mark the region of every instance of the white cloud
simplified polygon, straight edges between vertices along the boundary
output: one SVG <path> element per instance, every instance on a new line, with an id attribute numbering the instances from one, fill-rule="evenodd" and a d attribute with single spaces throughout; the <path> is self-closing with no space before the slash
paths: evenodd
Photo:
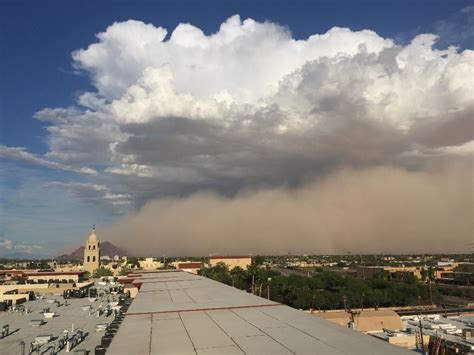
<path id="1" fill-rule="evenodd" d="M 379 53 L 382 49 L 393 45 L 392 41 L 382 38 L 372 31 L 353 32 L 348 29 L 335 27 L 323 35 L 314 35 L 305 40 L 295 40 L 285 28 L 270 22 L 260 23 L 250 19 L 242 21 L 236 14 L 223 23 L 215 34 L 207 36 L 198 28 L 189 24 L 180 24 L 174 29 L 169 40 L 164 41 L 167 31 L 163 28 L 131 20 L 111 25 L 106 31 L 97 35 L 99 42 L 91 45 L 87 48 L 73 53 L 75 66 L 90 73 L 100 95 L 109 100 L 121 97 L 129 87 L 137 82 L 146 68 L 159 68 L 165 65 L 170 65 L 178 91 L 204 98 L 219 94 L 225 90 L 238 102 L 252 102 L 275 91 L 279 80 L 285 75 L 300 67 L 309 60 L 325 57 L 353 55 L 359 52 L 363 48 L 370 53 Z"/>
<path id="2" fill-rule="evenodd" d="M 73 182 L 63 183 L 65 182 L 58 182 L 54 181 L 49 183 L 45 186 L 50 187 L 70 188 L 78 190 L 90 190 L 98 192 L 106 191 L 107 189 L 106 185 L 101 185 L 89 183 Z"/>
<path id="3" fill-rule="evenodd" d="M 453 154 L 466 155 L 473 155 L 474 153 L 474 140 L 464 144 L 456 146 L 450 146 L 438 149 L 443 149 L 445 152 Z"/>
<path id="4" fill-rule="evenodd" d="M 128 194 L 124 194 L 111 192 L 107 186 L 98 184 L 75 182 L 66 182 L 68 183 L 54 181 L 46 184 L 45 186 L 49 188 L 60 188 L 71 192 L 80 199 L 86 203 L 103 204 L 114 206 L 128 206 L 131 202 L 131 196 Z"/>
<path id="5" fill-rule="evenodd" d="M 31 255 L 38 253 L 39 250 L 43 249 L 41 246 L 33 244 L 18 244 L 13 248 L 17 251 L 28 254 L 33 254 Z"/>
<path id="6" fill-rule="evenodd" d="M 44 249 L 40 246 L 35 244 L 16 243 L 11 240 L 3 238 L 0 238 L 0 253 L 4 253 L 7 252 L 7 255 L 13 253 L 13 252 L 17 252 L 29 254 L 34 254 L 38 252 L 39 250 Z"/>
<path id="7" fill-rule="evenodd" d="M 474 155 L 474 140 L 471 141 L 460 145 L 452 146 L 448 146 L 436 148 L 429 150 L 426 151 L 425 154 L 430 155 L 444 155 L 449 154 L 463 156 L 473 157 Z"/>
<path id="8" fill-rule="evenodd" d="M 0 238 L 0 250 L 2 249 L 9 250 L 13 249 L 13 243 L 12 241 L 8 239 Z"/>
<path id="9" fill-rule="evenodd" d="M 233 16 L 223 23 L 217 33 L 207 36 L 199 29 L 189 24 L 181 24 L 173 31 L 169 40 L 164 42 L 166 30 L 135 21 L 112 24 L 105 32 L 98 35 L 100 41 L 74 53 L 75 65 L 91 73 L 99 94 L 88 93 L 82 96 L 93 97 L 94 104 L 86 103 L 87 107 L 98 107 L 120 125 L 128 123 L 145 123 L 161 117 L 183 117 L 195 119 L 212 119 L 223 125 L 249 120 L 259 111 L 275 105 L 285 111 L 286 121 L 274 129 L 282 133 L 292 128 L 309 129 L 315 120 L 310 116 L 331 115 L 337 108 L 330 111 L 320 107 L 329 99 L 338 100 L 350 94 L 352 106 L 361 106 L 367 118 L 387 122 L 399 129 L 406 130 L 418 119 L 433 117 L 464 106 L 471 101 L 469 77 L 473 75 L 474 53 L 468 50 L 460 54 L 454 46 L 444 50 L 432 49 L 437 37 L 430 34 L 418 35 L 408 46 L 401 47 L 369 30 L 354 32 L 344 28 L 333 28 L 324 34 L 311 36 L 305 40 L 294 40 L 286 29 L 272 23 L 259 23 L 249 19 L 242 22 L 238 16 Z"/>
<path id="10" fill-rule="evenodd" d="M 104 171 L 108 173 L 121 175 L 125 175 L 129 176 L 132 175 L 140 177 L 152 177 L 153 175 L 152 169 L 149 167 L 144 165 L 134 164 L 121 164 L 121 166 L 115 167 L 110 167 L 105 169 Z"/>
<path id="11" fill-rule="evenodd" d="M 33 154 L 26 151 L 26 148 L 22 147 L 10 147 L 0 144 L 0 157 L 23 161 L 28 163 L 35 164 L 43 166 L 50 168 L 82 173 L 91 175 L 95 175 L 98 173 L 95 169 L 88 167 L 76 167 L 37 157 Z"/>
<path id="12" fill-rule="evenodd" d="M 77 116 L 81 117 L 82 113 L 79 109 L 73 108 L 55 108 L 53 109 L 49 108 L 45 108 L 35 113 L 34 117 L 39 120 L 46 122 L 50 122 L 54 124 L 63 123 Z"/>

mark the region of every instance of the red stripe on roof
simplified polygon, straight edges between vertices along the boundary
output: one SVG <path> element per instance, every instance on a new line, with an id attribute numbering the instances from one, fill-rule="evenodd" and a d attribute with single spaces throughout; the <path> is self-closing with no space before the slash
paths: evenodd
<path id="1" fill-rule="evenodd" d="M 251 256 L 212 256 L 208 258 L 211 259 L 244 259 L 251 258 Z"/>
<path id="2" fill-rule="evenodd" d="M 236 306 L 226 307 L 221 307 L 199 308 L 193 309 L 171 310 L 164 311 L 148 312 L 142 312 L 130 313 L 126 313 L 126 316 L 144 315 L 161 314 L 181 312 L 187 312 L 206 311 L 221 310 L 244 309 L 249 308 L 272 307 L 279 306 L 283 306 L 285 305 L 279 303 L 275 303 L 273 304 L 251 305 Z"/>
<path id="3" fill-rule="evenodd" d="M 191 262 L 187 263 L 179 263 L 178 265 L 178 269 L 189 268 L 201 268 L 203 264 L 199 262 Z"/>
<path id="4" fill-rule="evenodd" d="M 29 272 L 31 273 L 25 272 L 24 275 L 27 276 L 51 276 L 70 275 L 81 275 L 85 273 L 85 271 L 79 271 L 77 272 Z"/>

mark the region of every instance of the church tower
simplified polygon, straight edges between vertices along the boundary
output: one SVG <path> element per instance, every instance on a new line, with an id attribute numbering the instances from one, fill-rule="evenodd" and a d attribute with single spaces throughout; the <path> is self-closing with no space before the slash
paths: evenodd
<path id="1" fill-rule="evenodd" d="M 89 272 L 91 275 L 97 269 L 99 268 L 100 255 L 99 242 L 97 237 L 95 233 L 95 224 L 92 229 L 92 232 L 88 238 L 85 245 L 84 256 L 83 266 L 84 270 Z"/>

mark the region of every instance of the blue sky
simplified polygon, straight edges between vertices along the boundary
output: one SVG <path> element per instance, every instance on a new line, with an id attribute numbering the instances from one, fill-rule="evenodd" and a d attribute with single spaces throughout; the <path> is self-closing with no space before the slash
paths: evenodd
<path id="1" fill-rule="evenodd" d="M 87 164 L 83 161 L 58 159 L 58 155 L 51 154 L 51 134 L 46 128 L 59 129 L 55 122 L 36 119 L 34 114 L 43 109 L 76 107 L 81 95 L 99 90 L 94 82 L 94 69 L 85 69 L 86 58 L 73 63 L 72 53 L 97 41 L 96 34 L 104 31 L 115 22 L 123 22 L 131 19 L 168 29 L 167 40 L 173 30 L 181 23 L 190 23 L 209 35 L 217 32 L 221 24 L 234 14 L 239 14 L 242 20 L 250 18 L 261 24 L 267 21 L 278 24 L 290 31 L 292 39 L 305 40 L 311 35 L 324 33 L 333 27 L 346 27 L 355 32 L 367 29 L 373 31 L 381 38 L 393 40 L 396 45 L 407 46 L 417 34 L 432 33 L 441 36 L 433 48 L 445 49 L 450 45 L 458 46 L 458 53 L 473 47 L 472 23 L 473 11 L 466 11 L 473 1 L 259 1 L 67 1 L 41 1 L 3 0 L 0 4 L 1 42 L 2 46 L 0 93 L 0 144 L 12 148 L 24 147 L 27 158 L 18 159 L 18 151 L 0 159 L 2 170 L 0 174 L 0 237 L 12 241 L 16 245 L 37 245 L 35 252 L 45 255 L 75 242 L 87 232 L 90 224 L 106 227 L 126 212 L 139 208 L 150 199 L 162 196 L 184 196 L 202 189 L 217 191 L 224 194 L 231 194 L 247 186 L 271 186 L 275 183 L 301 181 L 301 176 L 283 175 L 282 180 L 274 179 L 266 174 L 254 177 L 247 173 L 224 180 L 219 178 L 216 168 L 204 178 L 200 176 L 189 182 L 194 173 L 179 185 L 166 181 L 149 181 L 132 193 L 126 191 L 137 182 L 114 179 L 101 174 L 88 176 L 76 171 L 85 166 L 100 172 L 109 167 L 109 160 L 90 160 Z M 135 138 L 134 145 L 123 149 L 123 153 L 133 154 L 133 148 L 164 134 L 160 131 L 150 138 L 136 126 L 130 131 Z M 104 207 L 96 196 L 88 195 L 87 188 L 115 201 L 131 201 L 127 210 Z M 162 167 L 144 156 L 135 168 Z M 325 159 L 313 163 L 315 168 L 326 172 L 326 166 L 338 165 Z M 14 252 L 14 247 L 3 251 L 4 256 Z M 185 170 L 196 166 L 193 164 L 178 167 Z M 61 163 L 62 167 L 51 166 L 50 161 Z M 177 163 L 167 165 L 166 169 L 177 168 Z M 173 157 L 158 157 L 168 162 Z"/>

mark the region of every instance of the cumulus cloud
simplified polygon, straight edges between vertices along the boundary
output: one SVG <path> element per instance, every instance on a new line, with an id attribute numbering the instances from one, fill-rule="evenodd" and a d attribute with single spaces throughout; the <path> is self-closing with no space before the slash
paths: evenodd
<path id="1" fill-rule="evenodd" d="M 213 191 L 224 196 L 232 196 L 243 189 L 281 186 L 298 187 L 344 168 L 363 169 L 390 166 L 401 171 L 409 170 L 422 174 L 435 163 L 453 161 L 468 166 L 472 160 L 474 113 L 472 82 L 474 75 L 474 51 L 455 47 L 436 48 L 438 37 L 432 34 L 418 34 L 407 45 L 401 45 L 370 30 L 358 31 L 337 27 L 304 39 L 295 39 L 288 29 L 275 23 L 241 19 L 236 15 L 224 21 L 215 33 L 209 34 L 190 24 L 181 24 L 171 31 L 155 25 L 132 20 L 114 23 L 97 35 L 97 41 L 72 53 L 74 68 L 89 75 L 96 90 L 81 95 L 73 108 L 44 108 L 35 115 L 47 125 L 49 150 L 44 157 L 36 157 L 21 148 L 2 147 L 3 156 L 30 161 L 53 168 L 90 166 L 100 173 L 89 178 L 87 187 L 73 184 L 67 187 L 81 198 L 96 202 L 106 200 L 131 207 L 139 207 L 154 199 L 170 196 L 188 196 L 198 191 Z M 103 190 L 96 190 L 91 186 L 104 186 Z"/>
<path id="2" fill-rule="evenodd" d="M 413 150 L 436 149 L 442 153 L 445 146 L 462 145 L 472 140 L 472 130 L 464 129 L 472 123 L 473 103 L 469 78 L 473 76 L 474 53 L 470 50 L 459 51 L 456 47 L 435 50 L 436 35 L 426 34 L 418 35 L 407 46 L 400 46 L 370 30 L 358 31 L 335 27 L 324 33 L 296 40 L 286 28 L 270 22 L 261 23 L 233 16 L 224 22 L 216 33 L 208 35 L 190 24 L 179 24 L 167 38 L 167 29 L 133 20 L 115 23 L 96 36 L 99 41 L 73 53 L 74 66 L 90 75 L 97 91 L 83 94 L 74 108 L 42 109 L 36 117 L 51 124 L 48 128 L 50 150 L 46 155 L 47 159 L 70 165 L 85 164 L 102 166 L 104 172 L 129 183 L 134 178 L 153 178 L 155 186 L 173 180 L 184 185 L 234 185 L 238 188 L 261 181 L 281 183 L 346 164 L 374 164 L 390 162 Z"/>
<path id="3" fill-rule="evenodd" d="M 374 164 L 391 162 L 414 150 L 433 149 L 464 144 L 472 139 L 472 132 L 463 128 L 472 124 L 473 102 L 468 78 L 473 76 L 474 53 L 469 50 L 460 51 L 454 47 L 440 50 L 433 47 L 438 37 L 430 34 L 418 35 L 407 46 L 401 46 L 368 30 L 358 31 L 334 27 L 324 34 L 316 34 L 301 40 L 294 39 L 286 28 L 270 22 L 261 23 L 233 16 L 223 23 L 216 33 L 208 35 L 190 24 L 180 24 L 167 39 L 167 29 L 132 20 L 113 24 L 97 36 L 98 42 L 73 53 L 75 67 L 90 74 L 97 91 L 83 94 L 78 101 L 85 109 L 45 109 L 37 115 L 44 121 L 51 117 L 48 157 L 72 164 L 82 163 L 105 165 L 104 171 L 127 184 L 135 184 L 136 178 L 146 178 L 152 187 L 147 193 L 154 196 L 157 187 L 174 180 L 182 189 L 214 186 L 222 190 L 240 188 L 250 183 L 278 183 L 292 181 L 316 172 L 347 164 Z M 454 133 L 444 134 L 445 127 Z"/>
<path id="4" fill-rule="evenodd" d="M 326 56 L 330 57 L 356 54 L 362 46 L 370 53 L 376 53 L 393 44 L 391 40 L 382 38 L 372 31 L 353 32 L 343 28 L 334 28 L 322 35 L 314 35 L 305 40 L 294 40 L 286 28 L 270 22 L 260 23 L 250 19 L 242 20 L 236 15 L 223 22 L 218 31 L 211 35 L 205 35 L 202 30 L 188 23 L 178 25 L 171 34 L 169 40 L 165 40 L 167 33 L 166 29 L 141 22 L 132 20 L 114 24 L 108 27 L 106 31 L 97 35 L 99 42 L 73 53 L 75 67 L 91 73 L 93 81 L 98 90 L 99 95 L 109 100 L 120 98 L 143 74 L 147 68 L 158 68 L 169 65 L 178 92 L 204 98 L 216 95 L 229 96 L 237 102 L 254 101 L 276 90 L 278 82 L 283 76 L 302 66 L 307 61 Z M 165 86 L 169 78 L 165 73 L 157 81 Z"/>

